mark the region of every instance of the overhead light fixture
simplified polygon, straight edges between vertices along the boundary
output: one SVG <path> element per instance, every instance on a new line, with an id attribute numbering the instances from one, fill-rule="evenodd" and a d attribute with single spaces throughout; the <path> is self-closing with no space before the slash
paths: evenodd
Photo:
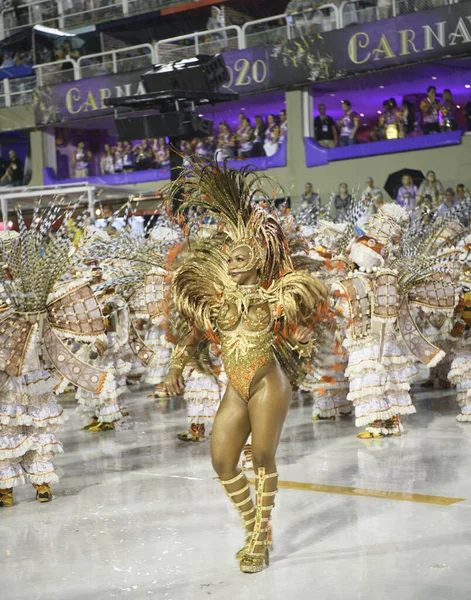
<path id="1" fill-rule="evenodd" d="M 471 85 L 469 84 L 465 84 L 465 86 L 464 87 L 468 89 L 471 88 Z"/>
<path id="2" fill-rule="evenodd" d="M 432 80 L 437 80 L 437 77 L 436 76 L 432 76 Z"/>

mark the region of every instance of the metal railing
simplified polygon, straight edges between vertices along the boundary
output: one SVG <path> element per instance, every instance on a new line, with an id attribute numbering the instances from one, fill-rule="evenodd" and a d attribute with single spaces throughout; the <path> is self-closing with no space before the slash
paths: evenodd
<path id="1" fill-rule="evenodd" d="M 242 27 L 243 35 L 249 47 L 263 43 L 275 43 L 283 39 L 297 37 L 307 32 L 326 31 L 338 29 L 353 23 L 363 23 L 418 11 L 427 10 L 450 4 L 458 0 L 395 0 L 383 1 L 379 7 L 377 0 L 359 0 L 347 0 L 339 7 L 333 4 L 329 4 L 289 15 L 285 14 L 249 22 Z M 144 13 L 183 3 L 188 0 L 37 0 L 30 2 L 19 3 L 15 8 L 9 6 L 0 11 L 0 41 L 23 27 L 40 23 L 62 29 L 67 29 Z M 216 36 L 220 32 L 229 28 L 209 32 Z M 220 47 L 223 40 L 219 40 Z"/>
<path id="2" fill-rule="evenodd" d="M 0 81 L 0 108 L 26 104 L 33 102 L 33 93 L 36 87 L 36 78 L 33 76 L 14 79 L 5 79 Z"/>
<path id="3" fill-rule="evenodd" d="M 283 14 L 252 21 L 245 23 L 242 27 L 243 36 L 245 41 L 245 48 L 268 44 L 269 45 L 274 44 L 299 37 L 305 35 L 322 32 L 329 31 L 340 28 L 340 17 L 338 7 L 332 3 L 328 3 L 311 10 L 289 14 Z"/>
<path id="4" fill-rule="evenodd" d="M 99 76 L 112 73 L 149 69 L 155 63 L 154 47 L 150 44 L 139 45 L 92 54 L 80 57 L 77 61 L 79 72 L 79 78 L 86 78 Z"/>
<path id="5" fill-rule="evenodd" d="M 362 24 L 394 17 L 415 12 L 429 10 L 454 3 L 454 0 L 390 0 L 378 6 L 377 0 L 362 1 L 356 0 L 347 0 L 342 3 L 339 8 L 339 28 L 343 28 L 355 24 Z"/>
<path id="6" fill-rule="evenodd" d="M 81 79 L 80 69 L 78 63 L 78 61 L 72 58 L 65 58 L 65 59 L 58 61 L 36 65 L 33 67 L 36 73 L 37 87 L 47 86 Z"/>
<path id="7" fill-rule="evenodd" d="M 155 46 L 156 52 L 156 58 L 158 63 L 164 63 L 193 57 L 197 54 L 215 54 L 230 50 L 239 50 L 245 48 L 242 30 L 239 26 L 232 25 L 227 27 L 220 28 L 178 36 L 157 42 Z"/>
<path id="8" fill-rule="evenodd" d="M 87 24 L 109 20 L 118 19 L 127 15 L 127 4 L 126 0 L 57 0 L 62 6 L 62 26 L 66 29 L 77 27 Z"/>
<path id="9" fill-rule="evenodd" d="M 368 22 L 417 10 L 425 10 L 448 4 L 450 0 L 391 0 L 391 5 L 384 7 L 366 6 L 363 0 L 360 9 L 357 1 L 349 0 L 338 6 L 330 3 L 302 13 L 284 14 L 248 22 L 241 27 L 236 25 L 174 37 L 159 41 L 154 45 L 144 44 L 83 56 L 77 59 L 67 57 L 62 60 L 41 64 L 34 66 L 37 86 L 41 87 L 84 78 L 101 76 L 106 74 L 148 69 L 153 64 L 170 62 L 192 57 L 198 54 L 209 54 L 233 50 L 239 50 L 258 45 L 275 44 L 303 35 L 345 27 L 351 24 Z M 31 82 L 34 77 L 0 81 L 0 106 L 9 106 L 31 101 Z M 161 5 L 166 0 L 66 0 L 72 2 L 90 3 L 88 13 L 98 10 L 108 10 L 119 3 L 123 4 L 127 11 L 132 10 L 132 5 L 141 2 L 150 2 Z M 37 3 L 25 5 L 30 18 L 38 5 L 54 4 L 53 0 L 41 0 Z M 58 19 L 63 17 L 63 0 L 59 0 Z M 6 8 L 0 14 L 0 27 L 5 14 L 14 9 Z M 15 82 L 25 80 L 25 89 Z"/>
<path id="10" fill-rule="evenodd" d="M 6 8 L 0 11 L 0 39 L 3 39 L 13 34 L 18 30 L 23 28 L 28 25 L 41 24 L 53 27 L 59 27 L 59 16 L 61 3 L 54 0 L 38 0 L 31 3 L 18 4 L 15 8 L 11 7 Z"/>

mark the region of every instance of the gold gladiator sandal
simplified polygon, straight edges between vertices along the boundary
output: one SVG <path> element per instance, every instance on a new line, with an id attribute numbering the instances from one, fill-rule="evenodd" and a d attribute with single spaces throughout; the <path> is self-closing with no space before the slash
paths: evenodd
<path id="1" fill-rule="evenodd" d="M 97 432 L 101 432 L 115 430 L 115 422 L 101 422 L 97 421 L 97 423 L 93 426 L 88 427 L 88 431 L 95 433 Z"/>
<path id="2" fill-rule="evenodd" d="M 247 551 L 249 542 L 252 536 L 252 526 L 255 522 L 255 507 L 250 490 L 250 486 L 244 473 L 242 472 L 232 479 L 225 481 L 218 479 L 235 508 L 238 510 L 244 528 L 246 533 L 246 538 L 244 547 L 237 552 L 236 559 L 240 561 Z M 233 484 L 239 484 L 238 489 L 233 489 Z"/>
<path id="3" fill-rule="evenodd" d="M 395 416 L 390 419 L 388 419 L 385 423 L 385 425 L 389 432 L 391 432 L 387 434 L 398 437 L 401 436 L 402 432 L 402 424 L 398 416 Z"/>
<path id="4" fill-rule="evenodd" d="M 358 439 L 376 439 L 386 437 L 382 431 L 383 428 L 386 427 L 385 422 L 381 420 L 376 420 L 368 426 L 371 429 L 375 429 L 378 431 L 371 431 L 368 429 L 356 435 Z"/>
<path id="5" fill-rule="evenodd" d="M 94 427 L 98 424 L 98 419 L 95 417 L 93 417 L 92 421 L 88 424 L 83 427 L 83 430 L 87 431 Z"/>
<path id="6" fill-rule="evenodd" d="M 249 543 L 247 551 L 240 562 L 240 568 L 243 573 L 256 573 L 262 571 L 265 565 L 269 566 L 269 523 L 271 512 L 274 507 L 274 501 L 273 499 L 277 492 L 277 484 L 278 476 L 277 472 L 273 473 L 267 475 L 264 467 L 258 468 L 258 479 L 256 491 L 256 512 L 254 528 Z M 267 481 L 270 479 L 275 479 L 273 490 L 267 490 Z M 256 552 L 256 548 L 261 546 L 261 552 Z M 269 504 L 265 503 L 268 500 Z"/>
<path id="7" fill-rule="evenodd" d="M 34 489 L 35 487 L 36 493 L 36 498 L 39 502 L 43 503 L 48 502 L 52 500 L 52 493 L 49 485 L 47 484 L 37 485 L 38 484 L 33 484 Z"/>
<path id="8" fill-rule="evenodd" d="M 0 489 L 0 507 L 11 507 L 14 505 L 13 494 L 13 489 L 11 488 L 7 488 L 3 489 Z"/>

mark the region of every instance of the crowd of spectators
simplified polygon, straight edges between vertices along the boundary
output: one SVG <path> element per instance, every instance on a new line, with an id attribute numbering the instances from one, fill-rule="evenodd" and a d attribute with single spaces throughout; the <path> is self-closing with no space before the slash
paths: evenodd
<path id="1" fill-rule="evenodd" d="M 392 200 L 407 210 L 413 223 L 419 223 L 430 224 L 434 219 L 443 215 L 465 199 L 470 198 L 470 190 L 461 182 L 455 187 L 444 187 L 442 183 L 436 176 L 435 172 L 430 170 L 417 186 L 411 174 L 406 171 L 403 175 L 400 184 Z M 324 210 L 328 216 L 338 222 L 343 221 L 346 215 L 352 207 L 355 197 L 363 199 L 368 205 L 368 209 L 358 222 L 359 227 L 367 223 L 370 217 L 377 212 L 379 207 L 386 202 L 388 195 L 376 186 L 372 177 L 368 177 L 362 190 L 351 192 L 347 183 L 340 183 L 337 192 L 331 194 L 329 199 L 322 199 L 320 194 L 314 191 L 313 183 L 306 183 L 304 191 L 300 197 L 300 206 L 317 212 Z M 467 218 L 460 215 L 461 219 L 469 220 L 470 214 Z"/>
<path id="2" fill-rule="evenodd" d="M 390 140 L 420 135 L 429 135 L 459 129 L 458 116 L 458 111 L 461 107 L 455 103 L 451 90 L 445 88 L 440 100 L 437 95 L 435 86 L 430 86 L 425 97 L 421 100 L 417 112 L 411 102 L 404 99 L 399 107 L 395 98 L 388 99 L 383 102 L 382 110 L 377 111 L 380 115 L 376 123 L 362 124 L 363 114 L 356 112 L 352 107 L 352 103 L 346 99 L 340 102 L 344 115 L 335 122 L 333 118 L 327 114 L 325 104 L 321 103 L 318 107 L 319 114 L 314 120 L 314 136 L 319 145 L 328 148 L 351 145 L 363 142 L 373 141 Z M 467 129 L 471 131 L 471 101 L 464 107 L 463 116 L 466 120 Z"/>
<path id="3" fill-rule="evenodd" d="M 181 148 L 184 154 L 194 154 L 198 156 L 215 157 L 219 160 L 234 158 L 246 159 L 255 157 L 272 156 L 277 152 L 287 135 L 288 125 L 286 112 L 283 108 L 278 115 L 270 114 L 264 119 L 261 115 L 256 115 L 253 122 L 249 117 L 242 112 L 238 116 L 238 124 L 234 131 L 225 120 L 219 124 L 217 136 L 183 142 Z"/>
<path id="4" fill-rule="evenodd" d="M 111 175 L 129 172 L 163 168 L 170 168 L 170 150 L 165 138 L 153 138 L 140 141 L 130 141 L 118 142 L 114 145 L 105 143 L 99 157 L 99 171 L 101 175 Z M 84 178 L 90 175 L 90 166 L 94 160 L 93 154 L 86 146 L 85 141 L 79 141 L 72 157 L 73 178 Z"/>
<path id="5" fill-rule="evenodd" d="M 32 52 L 14 52 L 4 51 L 0 53 L 0 69 L 7 69 L 20 66 L 33 66 L 33 61 Z"/>
<path id="6" fill-rule="evenodd" d="M 272 156 L 278 149 L 287 135 L 287 125 L 286 110 L 281 110 L 278 116 L 271 114 L 265 119 L 257 115 L 253 123 L 244 113 L 240 113 L 238 127 L 233 132 L 226 121 L 219 123 L 217 136 L 205 137 L 181 142 L 180 150 L 184 156 L 215 157 L 219 160 L 234 158 L 246 159 L 255 157 Z M 166 169 L 170 167 L 170 146 L 164 137 L 138 141 L 130 141 L 111 143 L 105 143 L 99 157 L 99 161 L 95 161 L 93 154 L 82 140 L 78 142 L 72 156 L 72 170 L 74 178 L 84 178 L 90 174 L 90 165 L 99 162 L 99 174 L 110 175 L 119 173 L 161 168 Z"/>

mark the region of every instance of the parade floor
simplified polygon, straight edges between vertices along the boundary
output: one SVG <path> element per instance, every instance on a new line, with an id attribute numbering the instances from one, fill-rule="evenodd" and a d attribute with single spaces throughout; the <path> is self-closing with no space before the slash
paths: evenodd
<path id="1" fill-rule="evenodd" d="M 148 390 L 133 394 L 126 405 L 134 420 L 132 429 L 98 434 L 80 431 L 73 401 L 64 401 L 70 418 L 59 435 L 67 452 L 56 460 L 63 472 L 61 483 L 54 487 L 55 500 L 47 505 L 36 503 L 31 485 L 15 490 L 16 507 L 0 510 L 0 597 L 10 600 L 104 600 L 110 598 L 157 598 L 161 600 L 290 600 L 294 599 L 351 600 L 468 600 L 471 594 L 471 424 L 457 424 L 454 392 L 420 391 L 415 391 L 418 414 L 407 419 L 405 435 L 399 438 L 365 441 L 356 440 L 352 419 L 312 424 L 309 405 L 298 399 L 290 411 L 277 457 L 282 485 L 273 519 L 275 546 L 270 567 L 258 575 L 242 575 L 233 555 L 243 542 L 239 518 L 213 476 L 207 443 L 182 444 L 175 437 L 185 424 L 185 408 L 175 401 L 165 407 L 146 399 Z"/>

